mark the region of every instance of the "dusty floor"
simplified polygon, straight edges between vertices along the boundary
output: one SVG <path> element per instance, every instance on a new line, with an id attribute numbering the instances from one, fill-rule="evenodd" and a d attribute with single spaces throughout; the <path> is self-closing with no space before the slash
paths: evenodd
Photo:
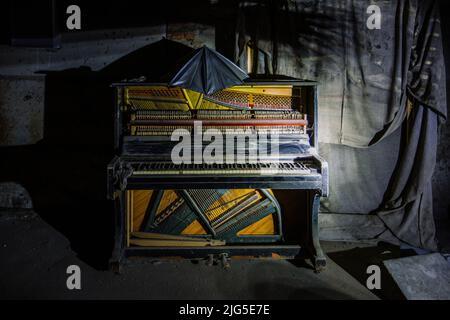
<path id="1" fill-rule="evenodd" d="M 402 299 L 399 289 L 383 274 L 383 288 L 372 293 L 364 286 L 367 276 L 365 272 L 368 264 L 381 262 L 383 255 L 389 257 L 397 255 L 394 248 L 387 248 L 379 245 L 358 243 L 322 243 L 329 257 L 327 269 L 319 274 L 315 274 L 307 262 L 294 263 L 280 260 L 233 260 L 229 270 L 224 270 L 220 265 L 206 266 L 204 262 L 178 261 L 152 261 L 140 259 L 125 267 L 121 275 L 117 275 L 109 271 L 96 269 L 86 262 L 81 260 L 72 249 L 68 239 L 32 212 L 22 212 L 0 211 L 0 298 L 51 299 L 217 299 L 375 299 L 379 298 Z M 71 291 L 66 288 L 66 268 L 73 263 L 81 267 L 81 291 Z"/>

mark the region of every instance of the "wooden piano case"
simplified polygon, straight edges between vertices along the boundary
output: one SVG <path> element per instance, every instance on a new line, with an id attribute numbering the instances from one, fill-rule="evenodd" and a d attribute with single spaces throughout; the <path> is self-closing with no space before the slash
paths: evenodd
<path id="1" fill-rule="evenodd" d="M 164 84 L 138 83 L 119 83 L 114 85 L 116 99 L 115 112 L 115 140 L 117 155 L 108 166 L 108 197 L 115 201 L 115 244 L 110 266 L 117 271 L 130 257 L 181 257 L 186 258 L 225 259 L 235 256 L 260 257 L 273 257 L 291 259 L 306 256 L 311 257 L 315 267 L 319 271 L 325 267 L 326 261 L 320 246 L 318 234 L 318 213 L 320 197 L 328 194 L 328 175 L 326 162 L 317 154 L 317 83 L 292 79 L 280 81 L 249 80 L 243 85 L 220 91 L 210 96 L 206 96 L 180 88 L 172 88 Z M 149 111 L 154 116 L 160 111 L 162 119 L 180 120 L 186 112 L 192 111 L 198 118 L 202 114 L 200 110 L 233 110 L 241 117 L 249 117 L 250 123 L 256 116 L 256 112 L 248 115 L 249 110 L 264 110 L 264 108 L 277 108 L 289 114 L 291 110 L 300 110 L 309 122 L 305 130 L 310 146 L 299 161 L 311 167 L 311 174 L 296 176 L 271 175 L 249 176 L 238 174 L 206 174 L 185 174 L 175 175 L 170 171 L 157 171 L 153 174 L 143 174 L 142 163 L 154 161 L 167 151 L 158 138 L 155 146 L 155 121 L 146 126 L 137 121 Z M 200 165 L 202 170 L 207 170 L 211 167 Z M 156 130 L 163 130 L 165 126 L 158 126 Z"/>

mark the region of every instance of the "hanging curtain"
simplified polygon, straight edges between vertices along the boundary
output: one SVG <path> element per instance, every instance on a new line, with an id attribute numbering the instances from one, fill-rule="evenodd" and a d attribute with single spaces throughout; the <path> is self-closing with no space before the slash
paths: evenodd
<path id="1" fill-rule="evenodd" d="M 337 213 L 377 213 L 388 229 L 397 239 L 415 246 L 431 249 L 435 249 L 430 180 L 436 155 L 437 125 L 446 120 L 445 76 L 438 6 L 438 0 L 406 0 L 375 2 L 368 0 L 347 0 L 243 1 L 240 6 L 237 28 L 237 46 L 236 59 L 242 68 L 264 73 L 276 73 L 311 80 L 317 80 L 320 84 L 319 111 L 319 140 L 323 150 L 330 151 L 327 159 L 330 163 L 330 188 L 331 198 L 323 203 L 322 210 Z M 375 3 L 380 11 L 380 28 L 368 28 L 367 23 L 374 11 L 367 9 Z M 259 56 L 260 51 L 272 59 L 270 68 L 261 64 L 266 61 Z M 251 43 L 253 58 L 248 60 L 244 50 Z M 413 107 L 408 117 L 407 99 L 412 101 Z M 387 156 L 367 156 L 376 150 Z M 342 152 L 354 161 L 343 161 Z M 408 124 L 408 130 L 401 129 Z M 246 65 L 250 61 L 254 66 Z"/>

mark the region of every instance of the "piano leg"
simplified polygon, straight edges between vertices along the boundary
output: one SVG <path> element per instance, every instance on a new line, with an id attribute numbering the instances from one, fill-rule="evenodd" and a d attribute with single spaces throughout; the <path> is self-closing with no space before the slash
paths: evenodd
<path id="1" fill-rule="evenodd" d="M 318 215 L 320 204 L 320 194 L 318 191 L 314 191 L 310 194 L 311 208 L 311 213 L 312 217 L 310 226 L 310 230 L 312 245 L 312 252 L 311 252 L 313 260 L 315 271 L 318 272 L 322 271 L 326 266 L 326 258 L 321 247 L 319 239 Z"/>
<path id="2" fill-rule="evenodd" d="M 109 262 L 109 269 L 114 272 L 120 274 L 121 270 L 123 254 L 124 253 L 125 235 L 124 229 L 125 225 L 125 219 L 124 221 L 125 211 L 125 192 L 120 191 L 118 195 L 115 196 L 115 233 L 114 246 L 111 258 Z"/>

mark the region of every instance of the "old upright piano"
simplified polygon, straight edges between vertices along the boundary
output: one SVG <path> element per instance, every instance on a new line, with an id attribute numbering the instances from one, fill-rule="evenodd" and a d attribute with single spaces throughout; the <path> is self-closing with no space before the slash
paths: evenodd
<path id="1" fill-rule="evenodd" d="M 132 256 L 220 259 L 236 256 L 296 258 L 304 252 L 311 257 L 317 271 L 325 267 L 326 261 L 319 242 L 318 227 L 318 213 L 320 197 L 327 197 L 328 189 L 327 163 L 318 155 L 317 83 L 289 78 L 266 80 L 258 78 L 247 80 L 242 84 L 207 95 L 161 83 L 127 82 L 113 84 L 115 95 L 115 144 L 117 155 L 108 166 L 108 197 L 116 202 L 116 234 L 111 266 L 117 268 Z"/>

